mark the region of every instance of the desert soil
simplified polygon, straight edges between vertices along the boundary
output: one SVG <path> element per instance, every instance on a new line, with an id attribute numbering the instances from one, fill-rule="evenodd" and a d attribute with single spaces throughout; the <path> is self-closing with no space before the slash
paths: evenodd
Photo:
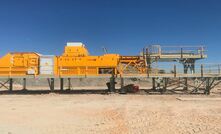
<path id="1" fill-rule="evenodd" d="M 89 94 L 74 94 L 64 95 L 51 93 L 53 94 L 35 95 L 0 95 L 0 134 L 100 134 L 125 134 L 129 133 L 134 134 L 143 134 L 150 133 L 157 134 L 166 133 L 170 134 L 177 133 L 187 134 L 185 133 L 221 134 L 221 101 L 212 99 L 203 99 L 183 101 L 177 99 L 178 95 L 123 95 L 113 94 L 109 95 Z M 180 97 L 198 97 L 202 98 L 215 97 L 213 96 L 187 95 L 183 95 Z"/>

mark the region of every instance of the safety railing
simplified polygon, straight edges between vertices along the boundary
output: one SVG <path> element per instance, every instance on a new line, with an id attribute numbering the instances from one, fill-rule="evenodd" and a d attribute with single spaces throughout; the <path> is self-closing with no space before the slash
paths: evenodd
<path id="1" fill-rule="evenodd" d="M 206 51 L 205 52 L 205 47 L 203 46 L 164 46 L 156 45 L 152 45 L 146 48 L 146 53 L 149 55 L 200 55 L 204 56 Z"/>
<path id="2" fill-rule="evenodd" d="M 184 69 L 183 64 L 164 64 L 156 65 L 152 64 L 151 66 L 150 64 L 150 68 L 147 68 L 146 73 L 123 73 L 123 76 L 131 76 L 156 77 L 215 77 L 220 76 L 221 78 L 221 64 L 195 64 L 193 69 L 192 67 L 192 69 L 189 67 L 187 72 L 185 73 Z M 189 63 L 188 65 L 190 66 Z"/>

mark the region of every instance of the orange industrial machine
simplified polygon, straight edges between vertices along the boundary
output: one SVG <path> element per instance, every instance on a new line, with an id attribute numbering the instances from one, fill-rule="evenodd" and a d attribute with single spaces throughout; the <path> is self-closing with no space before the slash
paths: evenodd
<path id="1" fill-rule="evenodd" d="M 63 76 L 90 76 L 115 75 L 119 74 L 121 75 L 132 68 L 136 69 L 135 73 L 139 72 L 143 73 L 145 69 L 145 60 L 140 56 L 121 56 L 118 54 L 106 54 L 99 56 L 91 56 L 83 43 L 69 42 L 65 48 L 64 53 L 60 56 L 41 55 L 36 53 L 31 52 L 15 53 L 9 53 L 0 59 L 0 76 L 11 76 L 40 75 Z"/>
<path id="2" fill-rule="evenodd" d="M 0 59 L 0 75 L 2 76 L 6 76 L 11 75 L 16 76 L 31 75 L 35 75 L 39 74 L 39 54 L 32 52 L 24 52 L 22 53 L 9 53 L 5 55 L 5 56 Z"/>
<path id="3" fill-rule="evenodd" d="M 63 55 L 55 57 L 55 64 L 54 68 L 55 72 L 55 75 L 65 76 L 66 75 L 80 75 L 78 76 L 87 75 L 98 75 L 113 74 L 117 74 L 117 69 L 119 62 L 119 58 L 120 58 L 119 54 L 105 54 L 101 56 L 90 56 L 84 44 L 80 43 L 67 43 L 67 45 L 63 54 Z"/>

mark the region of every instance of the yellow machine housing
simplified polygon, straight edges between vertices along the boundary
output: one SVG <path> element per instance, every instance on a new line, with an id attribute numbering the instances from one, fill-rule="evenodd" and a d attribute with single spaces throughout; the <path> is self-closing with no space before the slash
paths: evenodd
<path id="1" fill-rule="evenodd" d="M 82 57 L 87 56 L 89 55 L 88 51 L 85 46 L 84 44 L 80 43 L 67 43 L 67 47 L 66 45 L 65 48 L 64 52 L 62 56 L 73 57 Z"/>
<path id="2" fill-rule="evenodd" d="M 5 56 L 0 59 L 0 75 L 6 76 L 13 75 L 18 75 L 18 76 L 31 74 L 33 75 L 37 75 L 39 72 L 38 68 L 39 66 L 39 54 L 32 52 L 25 52 L 21 53 L 9 53 L 5 55 Z"/>
<path id="3" fill-rule="evenodd" d="M 125 73 L 131 73 L 127 71 L 133 68 L 133 72 L 145 73 L 145 69 L 145 64 L 144 60 L 139 56 L 121 56 L 118 54 L 106 54 L 99 56 L 90 56 L 88 51 L 84 44 L 80 43 L 67 43 L 64 52 L 61 56 L 54 56 L 54 60 L 50 61 L 51 59 L 33 52 L 9 53 L 0 59 L 0 76 L 14 76 L 37 75 L 44 75 L 67 76 L 97 76 L 117 74 L 123 75 Z M 50 74 L 47 72 L 52 72 Z"/>
<path id="4" fill-rule="evenodd" d="M 100 56 L 89 56 L 89 54 L 87 49 L 84 44 L 79 43 L 72 46 L 73 45 L 67 46 L 66 45 L 65 50 L 62 56 L 57 56 L 55 59 L 55 74 L 60 75 L 93 75 L 110 74 L 114 73 L 115 75 L 117 72 L 117 68 L 119 61 L 119 57 L 121 57 L 117 54 L 107 54 Z"/>

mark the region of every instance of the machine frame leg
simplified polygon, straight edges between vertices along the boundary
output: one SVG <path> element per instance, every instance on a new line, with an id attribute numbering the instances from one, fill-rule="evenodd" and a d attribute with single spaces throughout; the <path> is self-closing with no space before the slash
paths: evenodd
<path id="1" fill-rule="evenodd" d="M 155 78 L 152 78 L 152 90 L 156 90 L 156 82 Z"/>
<path id="2" fill-rule="evenodd" d="M 23 78 L 23 89 L 21 90 L 27 90 L 26 83 L 27 79 L 26 81 L 26 78 Z"/>
<path id="3" fill-rule="evenodd" d="M 124 87 L 124 78 L 122 76 L 120 79 L 121 88 L 120 90 L 120 94 L 126 94 L 127 92 L 125 88 Z"/>
<path id="4" fill-rule="evenodd" d="M 11 77 L 9 80 L 9 91 L 13 91 L 13 79 Z"/>
<path id="5" fill-rule="evenodd" d="M 68 89 L 66 90 L 71 90 L 71 78 L 68 78 Z"/>
<path id="6" fill-rule="evenodd" d="M 110 79 L 110 92 L 115 93 L 116 88 L 115 90 L 115 82 L 116 84 L 115 79 L 115 77 L 113 75 Z"/>
<path id="7" fill-rule="evenodd" d="M 164 78 L 163 81 L 163 87 L 161 91 L 161 93 L 162 93 L 166 92 L 167 88 L 168 80 L 168 78 Z"/>
<path id="8" fill-rule="evenodd" d="M 54 78 L 51 78 L 50 81 L 50 87 L 51 91 L 54 91 Z"/>
<path id="9" fill-rule="evenodd" d="M 184 78 L 184 86 L 183 90 L 187 91 L 188 89 L 188 78 Z"/>
<path id="10" fill-rule="evenodd" d="M 215 80 L 215 79 L 210 78 L 206 78 L 206 85 L 205 89 L 204 94 L 209 95 L 210 93 L 211 88 L 212 90 L 212 86 Z"/>
<path id="11" fill-rule="evenodd" d="M 64 78 L 60 78 L 60 90 L 63 91 L 64 89 Z"/>

